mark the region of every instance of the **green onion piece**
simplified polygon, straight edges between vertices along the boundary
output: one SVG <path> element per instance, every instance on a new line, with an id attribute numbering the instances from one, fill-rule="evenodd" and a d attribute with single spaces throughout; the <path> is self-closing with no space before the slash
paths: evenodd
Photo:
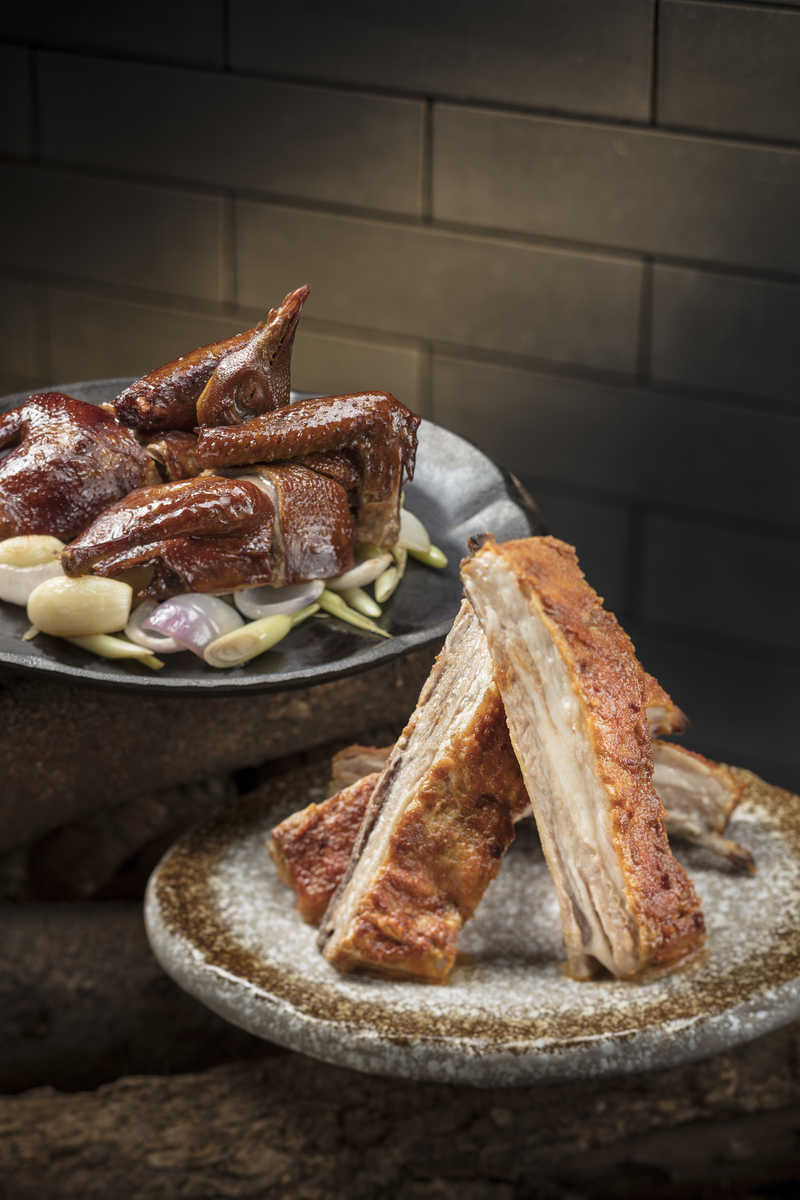
<path id="1" fill-rule="evenodd" d="M 36 637 L 41 631 L 35 625 L 31 625 L 26 632 L 22 636 L 22 640 L 29 641 Z"/>
<path id="2" fill-rule="evenodd" d="M 446 566 L 448 560 L 442 551 L 437 547 L 431 544 L 428 550 L 424 552 L 409 547 L 408 552 L 412 557 L 430 567 L 440 569 Z"/>
<path id="3" fill-rule="evenodd" d="M 319 611 L 320 607 L 319 603 L 315 602 L 303 608 L 291 616 L 291 624 L 293 628 L 300 624 Z"/>
<path id="4" fill-rule="evenodd" d="M 64 639 L 97 656 L 112 659 L 130 659 L 138 661 L 154 670 L 161 669 L 164 665 L 163 661 L 154 656 L 147 648 L 138 646 L 124 638 L 105 634 L 95 634 L 68 638 Z"/>
<path id="5" fill-rule="evenodd" d="M 406 548 L 395 544 L 391 551 L 398 568 L 401 579 L 406 569 L 408 556 L 408 552 Z"/>
<path id="6" fill-rule="evenodd" d="M 386 638 L 392 636 L 368 618 L 357 612 L 346 604 L 340 595 L 325 589 L 319 598 L 320 607 L 329 614 L 356 627 Z"/>
<path id="7" fill-rule="evenodd" d="M 376 579 L 374 587 L 375 598 L 381 604 L 389 599 L 396 589 L 400 581 L 400 572 L 398 566 L 393 566 L 388 568 Z"/>
<path id="8" fill-rule="evenodd" d="M 373 600 L 363 588 L 355 587 L 344 590 L 340 593 L 346 603 L 358 612 L 370 618 L 377 618 L 382 615 L 382 611 L 378 603 Z"/>
<path id="9" fill-rule="evenodd" d="M 282 614 L 274 614 L 253 621 L 215 639 L 206 646 L 203 655 L 204 661 L 212 667 L 223 668 L 238 666 L 260 655 L 270 649 L 286 636 L 292 627 L 292 622 L 289 616 Z"/>

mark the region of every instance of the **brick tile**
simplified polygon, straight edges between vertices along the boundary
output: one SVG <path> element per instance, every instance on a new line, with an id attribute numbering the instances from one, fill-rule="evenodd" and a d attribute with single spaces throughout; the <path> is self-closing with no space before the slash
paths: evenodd
<path id="1" fill-rule="evenodd" d="M 251 317 L 194 313 L 92 295 L 72 289 L 50 288 L 48 298 L 54 378 L 62 381 L 123 376 L 137 376 L 196 347 L 233 334 L 254 323 Z M 413 409 L 419 393 L 419 352 L 412 348 L 388 346 L 314 332 L 301 321 L 293 352 L 293 385 L 296 390 L 334 393 L 371 387 L 391 390 Z"/>
<path id="2" fill-rule="evenodd" d="M 97 48 L 111 53 L 128 54 L 146 58 L 214 65 L 223 65 L 223 0 L 193 0 L 190 17 L 185 5 L 164 3 L 159 0 L 140 0 L 134 5 L 110 4 L 101 0 L 84 0 L 78 5 L 55 4 L 50 0 L 25 0 L 24 4 L 6 4 L 0 17 L 0 35 L 39 45 L 74 47 L 78 49 Z"/>
<path id="3" fill-rule="evenodd" d="M 800 393 L 800 360 L 796 351 L 797 331 L 800 326 L 800 285 L 776 283 L 656 264 L 654 270 L 651 373 L 656 379 L 794 401 Z"/>
<path id="4" fill-rule="evenodd" d="M 42 152 L 45 160 L 91 165 L 207 183 L 227 188 L 241 188 L 418 214 L 421 206 L 421 144 L 423 105 L 419 102 L 333 89 L 288 85 L 234 76 L 57 54 L 43 54 L 40 65 Z"/>
<path id="5" fill-rule="evenodd" d="M 10 279 L 3 279 L 0 288 L 0 344 L 3 348 L 2 359 L 2 372 L 8 377 L 37 378 L 43 369 L 39 348 L 37 306 L 37 285 Z"/>
<path id="6" fill-rule="evenodd" d="M 662 124 L 775 139 L 800 140 L 800 13 L 783 10 L 665 0 L 659 12 L 657 117 Z"/>
<path id="7" fill-rule="evenodd" d="M 328 394 L 338 394 L 371 389 L 388 390 L 415 412 L 428 416 L 422 393 L 422 352 L 412 347 L 393 346 L 316 332 L 300 328 L 293 353 L 293 385 L 297 390 Z"/>
<path id="8" fill-rule="evenodd" d="M 48 296 L 52 370 L 54 377 L 61 382 L 123 376 L 137 376 L 196 347 L 231 335 L 249 327 L 251 323 L 247 318 L 188 313 L 87 294 L 77 290 L 50 288 Z"/>
<path id="9" fill-rule="evenodd" d="M 630 512 L 624 506 L 581 498 L 551 491 L 531 481 L 529 486 L 553 534 L 576 547 L 584 573 L 591 584 L 605 599 L 606 607 L 617 613 L 623 612 L 627 606 L 628 588 L 628 556 L 630 540 Z"/>
<path id="10" fill-rule="evenodd" d="M 800 453 L 800 417 L 761 413 L 693 397 L 680 398 L 632 388 L 617 387 L 436 355 L 432 375 L 433 418 L 474 441 L 498 461 L 524 478 L 595 488 L 628 499 L 658 501 L 773 520 L 800 521 L 800 490 L 796 485 L 796 466 Z"/>
<path id="11" fill-rule="evenodd" d="M 627 624 L 641 661 L 662 683 L 690 717 L 690 727 L 682 740 L 687 746 L 716 759 L 752 769 L 774 783 L 800 792 L 800 742 L 797 736 L 797 663 L 732 642 L 728 647 L 702 647 L 695 638 L 664 637 Z"/>
<path id="12" fill-rule="evenodd" d="M 221 201 L 216 198 L 123 182 L 82 177 L 31 167 L 5 165 L 1 171 L 0 262 L 26 270 L 78 276 L 89 279 L 211 299 L 221 298 Z"/>
<path id="13" fill-rule="evenodd" d="M 22 157 L 30 152 L 28 120 L 28 88 L 27 51 L 21 47 L 3 45 L 0 49 L 0 110 L 3 114 L 3 120 L 0 124 L 0 154 Z"/>
<path id="14" fill-rule="evenodd" d="M 705 523 L 649 514 L 645 523 L 643 617 L 650 622 L 681 626 L 760 641 L 777 646 L 800 647 L 800 628 L 796 619 L 800 582 L 800 570 L 797 539 L 720 528 Z"/>
<path id="15" fill-rule="evenodd" d="M 270 294 L 308 280 L 313 288 L 307 311 L 313 317 L 394 333 L 463 344 L 625 372 L 634 370 L 641 267 L 637 262 L 547 250 L 488 239 L 245 202 L 237 203 L 239 303 L 258 304 L 267 280 Z"/>
<path id="16" fill-rule="evenodd" d="M 792 272 L 800 272 L 800 240 L 796 236 L 797 197 L 800 192 L 800 151 L 744 146 L 694 137 L 439 105 L 434 113 L 433 208 L 435 218 L 651 252 Z"/>
<path id="17" fill-rule="evenodd" d="M 433 0 L 425 5 L 383 6 L 363 0 L 332 6 L 317 0 L 302 0 L 292 6 L 268 8 L 251 0 L 231 0 L 231 53 L 234 69 L 358 83 L 432 94 L 633 118 L 648 116 L 649 62 L 653 0 L 604 0 L 602 6 L 585 1 L 566 5 L 559 0 L 539 0 L 535 6 L 507 0 L 488 6 L 476 0 L 460 0 L 457 21 L 449 0 Z"/>

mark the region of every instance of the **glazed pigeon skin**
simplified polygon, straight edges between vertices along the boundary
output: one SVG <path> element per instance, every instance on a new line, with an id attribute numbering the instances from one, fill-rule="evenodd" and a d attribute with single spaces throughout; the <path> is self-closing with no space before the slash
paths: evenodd
<path id="1" fill-rule="evenodd" d="M 24 404 L 0 415 L 0 448 L 12 448 L 0 461 L 0 538 L 31 534 L 49 534 L 67 541 L 78 535 L 103 509 L 134 489 L 158 477 L 153 462 L 131 433 L 100 408 L 56 391 L 32 395 Z"/>

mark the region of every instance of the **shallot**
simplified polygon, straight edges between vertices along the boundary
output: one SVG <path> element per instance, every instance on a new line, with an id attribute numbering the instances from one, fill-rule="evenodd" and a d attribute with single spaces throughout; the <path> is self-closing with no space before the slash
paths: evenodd
<path id="1" fill-rule="evenodd" d="M 157 606 L 143 623 L 144 630 L 163 634 L 202 658 L 205 648 L 216 639 L 241 627 L 245 623 L 237 611 L 219 597 L 200 593 L 183 593 L 164 601 Z"/>
<path id="2" fill-rule="evenodd" d="M 233 597 L 235 605 L 244 616 L 254 619 L 272 615 L 292 615 L 318 600 L 325 586 L 322 581 L 314 580 L 309 582 L 277 588 L 268 586 L 245 589 L 235 592 Z"/>

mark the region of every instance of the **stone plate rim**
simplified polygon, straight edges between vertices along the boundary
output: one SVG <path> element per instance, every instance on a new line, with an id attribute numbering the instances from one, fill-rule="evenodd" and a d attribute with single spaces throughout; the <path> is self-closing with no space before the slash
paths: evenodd
<path id="1" fill-rule="evenodd" d="M 744 971 L 722 972 L 701 984 L 702 964 L 679 973 L 688 983 L 667 995 L 639 1029 L 629 1013 L 620 1011 L 614 1028 L 592 1029 L 567 1013 L 564 1020 L 541 1016 L 477 1022 L 455 1007 L 432 1027 L 430 1017 L 399 1010 L 372 988 L 361 1003 L 343 995 L 332 967 L 330 983 L 309 982 L 301 974 L 269 961 L 269 945 L 258 955 L 239 942 L 214 897 L 214 873 L 223 856 L 256 835 L 263 841 L 266 814 L 263 800 L 255 807 L 245 798 L 184 835 L 166 854 L 149 879 L 145 900 L 145 924 L 154 955 L 174 981 L 217 1014 L 257 1036 L 330 1063 L 377 1075 L 486 1087 L 515 1086 L 593 1078 L 680 1065 L 724 1051 L 777 1028 L 800 1015 L 800 926 L 796 923 L 778 929 L 780 952 L 759 953 L 759 947 L 748 947 Z M 731 768 L 745 786 L 739 808 L 752 807 L 779 832 L 794 878 L 800 871 L 800 798 L 740 768 Z M 298 929 L 308 929 L 295 911 Z M 286 890 L 286 904 L 291 910 L 293 898 Z M 265 872 L 271 868 L 264 848 Z M 603 986 L 585 982 L 580 988 Z"/>
<path id="2" fill-rule="evenodd" d="M 364 671 L 445 638 L 461 600 L 457 561 L 467 548 L 432 530 L 448 552 L 447 589 L 437 600 L 438 612 L 430 622 L 419 616 L 409 583 L 428 569 L 411 562 L 405 592 L 401 589 L 386 616 L 401 621 L 408 614 L 413 627 L 384 640 L 360 635 L 335 618 L 325 618 L 326 629 L 297 630 L 312 655 L 322 659 L 305 666 L 280 664 L 279 649 L 243 667 L 219 672 L 186 655 L 178 656 L 186 662 L 167 662 L 157 673 L 135 664 L 111 662 L 91 656 L 73 646 L 41 634 L 34 644 L 20 641 L 27 624 L 23 610 L 0 602 L 0 669 L 94 685 L 165 694 L 233 694 L 245 691 L 285 690 L 333 680 Z M 519 480 L 466 439 L 424 418 L 419 438 L 446 444 L 449 461 L 467 461 L 468 471 L 480 467 L 482 484 L 473 497 L 465 493 L 467 503 L 480 504 L 470 513 L 459 512 L 461 526 L 503 501 L 506 527 L 498 532 L 501 538 L 547 532 L 538 508 Z M 103 403 L 133 381 L 125 377 L 66 383 L 36 390 L 62 391 L 92 403 Z M 445 512 L 428 479 L 423 447 L 415 480 L 406 487 L 423 512 L 428 505 Z M 0 397 L 0 412 L 24 402 L 33 392 L 26 391 Z M 311 634 L 326 641 L 312 646 L 308 640 Z M 313 393 L 292 392 L 293 400 Z M 468 533 L 484 532 L 479 522 Z"/>

